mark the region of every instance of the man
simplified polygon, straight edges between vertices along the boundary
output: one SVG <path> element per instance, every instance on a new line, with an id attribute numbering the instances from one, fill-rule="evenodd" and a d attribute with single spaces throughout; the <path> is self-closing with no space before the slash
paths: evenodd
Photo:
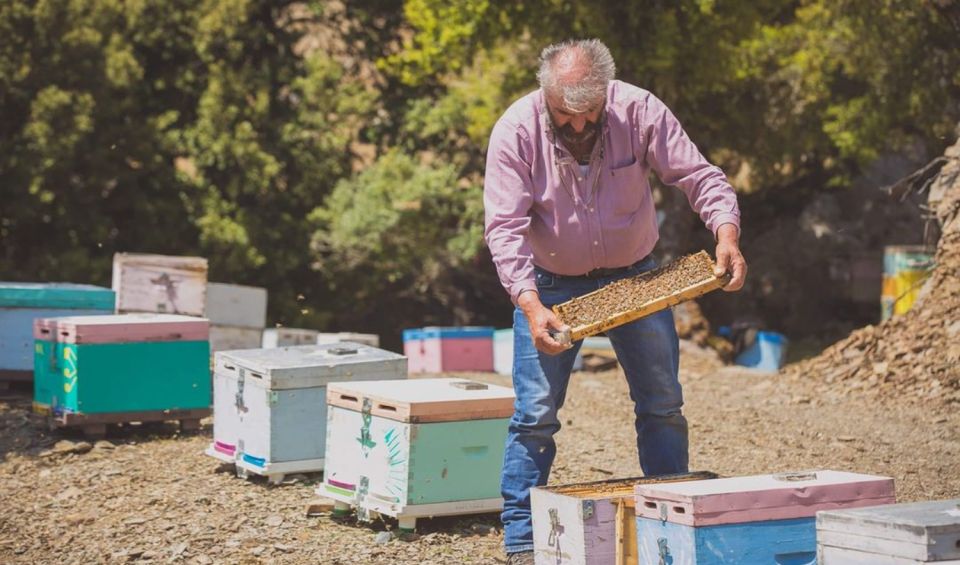
<path id="1" fill-rule="evenodd" d="M 485 237 L 503 285 L 515 304 L 513 383 L 517 398 L 507 438 L 501 485 L 504 504 L 505 547 L 511 564 L 534 563 L 529 488 L 546 484 L 556 450 L 553 436 L 561 427 L 556 413 L 563 404 L 572 366 L 581 341 L 568 348 L 551 338 L 550 331 L 565 329 L 548 307 L 656 267 L 651 255 L 659 234 L 648 177 L 651 170 L 665 183 L 679 187 L 716 239 L 717 275 L 729 271 L 733 277 L 725 290 L 741 289 L 747 268 L 738 248 L 739 212 L 735 194 L 721 170 L 706 161 L 667 107 L 649 92 L 614 79 L 615 65 L 608 49 L 599 40 L 581 40 L 552 45 L 542 51 L 538 76 L 540 89 L 516 101 L 497 122 L 491 136 L 487 157 L 484 194 L 486 224 Z M 625 374 L 635 406 L 638 455 L 643 473 L 649 475 L 688 471 L 687 424 L 682 412 L 682 392 L 678 380 L 679 343 L 670 309 L 607 332 Z"/>

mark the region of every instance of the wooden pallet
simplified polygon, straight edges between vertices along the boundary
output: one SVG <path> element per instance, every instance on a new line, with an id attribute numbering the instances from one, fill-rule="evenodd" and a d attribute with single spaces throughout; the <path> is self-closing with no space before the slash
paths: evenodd
<path id="1" fill-rule="evenodd" d="M 332 499 L 335 504 L 332 515 L 341 517 L 350 513 L 351 509 L 355 509 L 359 520 L 369 521 L 381 516 L 388 516 L 397 519 L 400 532 L 414 532 L 418 518 L 492 513 L 503 511 L 503 499 L 499 497 L 495 498 L 475 500 L 464 500 L 436 503 L 408 505 L 401 503 L 387 501 L 372 497 L 364 498 L 360 503 L 353 493 L 325 483 L 318 486 L 315 492 L 322 497 Z"/>
<path id="2" fill-rule="evenodd" d="M 713 274 L 713 262 L 705 250 L 698 253 L 680 258 L 655 270 L 632 277 L 633 281 L 642 284 L 656 284 L 671 277 L 671 267 L 684 262 L 689 262 L 699 267 L 697 281 L 668 295 L 649 300 L 638 307 L 627 310 L 617 309 L 601 312 L 598 319 L 574 325 L 566 322 L 564 318 L 571 319 L 570 311 L 579 305 L 597 301 L 612 292 L 608 286 L 554 306 L 553 311 L 561 321 L 570 326 L 569 330 L 555 334 L 553 338 L 565 345 L 603 332 L 650 315 L 685 301 L 696 298 L 726 285 L 730 279 L 729 273 L 719 278 Z"/>
<path id="3" fill-rule="evenodd" d="M 266 477 L 271 485 L 280 485 L 288 474 L 317 473 L 324 469 L 324 458 L 315 459 L 279 462 L 266 462 L 262 466 L 248 462 L 242 456 L 234 461 L 237 476 L 246 480 L 252 474 Z"/>
<path id="4" fill-rule="evenodd" d="M 48 415 L 48 423 L 51 430 L 63 428 L 80 428 L 87 437 L 94 438 L 101 438 L 106 435 L 106 425 L 137 422 L 147 422 L 178 421 L 181 432 L 200 430 L 200 420 L 210 415 L 210 408 L 202 409 L 167 410 L 86 414 L 80 413 L 56 413 Z"/>

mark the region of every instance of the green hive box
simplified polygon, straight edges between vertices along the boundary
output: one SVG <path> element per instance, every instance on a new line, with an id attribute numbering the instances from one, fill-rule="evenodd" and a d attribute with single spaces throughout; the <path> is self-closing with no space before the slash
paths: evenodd
<path id="1" fill-rule="evenodd" d="M 35 345 L 38 384 L 35 388 L 35 402 L 37 406 L 49 405 L 54 414 L 94 414 L 152 412 L 170 410 L 208 409 L 211 401 L 208 334 L 209 324 L 206 319 L 175 315 L 147 314 L 124 314 L 120 315 L 58 318 L 37 324 L 40 332 L 44 323 L 56 333 L 56 342 L 37 338 Z"/>
<path id="2" fill-rule="evenodd" d="M 331 383 L 327 391 L 328 413 L 324 482 L 317 492 L 336 501 L 341 511 L 353 505 L 362 520 L 375 513 L 396 517 L 402 529 L 413 530 L 417 517 L 468 514 L 501 510 L 500 473 L 509 419 L 513 412 L 514 395 L 512 389 L 459 379 L 440 378 L 410 380 Z"/>

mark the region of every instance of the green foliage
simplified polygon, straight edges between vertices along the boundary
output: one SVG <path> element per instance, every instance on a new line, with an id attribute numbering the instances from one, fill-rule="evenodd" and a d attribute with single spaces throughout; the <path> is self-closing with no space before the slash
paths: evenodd
<path id="1" fill-rule="evenodd" d="M 823 182 L 842 187 L 870 160 L 918 142 L 939 153 L 960 115 L 960 42 L 949 2 L 810 0 L 588 2 L 475 0 L 356 0 L 344 4 L 256 0 L 87 0 L 17 0 L 0 3 L 0 278 L 107 283 L 113 251 L 137 251 L 208 256 L 213 280 L 263 285 L 270 289 L 271 319 L 282 323 L 362 329 L 377 324 L 385 334 L 403 325 L 482 321 L 491 296 L 506 301 L 483 254 L 480 186 L 488 133 L 510 102 L 534 88 L 537 53 L 548 43 L 572 37 L 600 37 L 614 52 L 620 77 L 653 91 L 673 108 L 701 148 L 735 175 L 742 190 L 761 190 Z M 373 164 L 363 171 L 356 153 L 362 151 Z"/>
<path id="2" fill-rule="evenodd" d="M 348 288 L 357 303 L 375 301 L 382 295 L 423 302 L 427 295 L 437 298 L 446 292 L 441 282 L 450 270 L 459 268 L 476 255 L 482 240 L 482 208 L 479 204 L 479 187 L 458 183 L 456 169 L 449 165 L 428 166 L 394 150 L 385 154 L 358 176 L 340 182 L 322 206 L 314 210 L 310 217 L 316 228 L 313 241 L 316 259 L 315 267 L 329 276 L 333 289 Z"/>
<path id="3" fill-rule="evenodd" d="M 0 277 L 107 283 L 114 250 L 204 255 L 210 259 L 211 279 L 269 286 L 273 318 L 284 323 L 322 324 L 326 315 L 309 308 L 322 286 L 306 259 L 311 232 L 304 218 L 350 169 L 350 147 L 377 97 L 323 52 L 294 54 L 294 46 L 301 36 L 281 26 L 286 4 L 261 0 L 150 3 L 103 0 L 84 2 L 53 1 L 5 3 L 0 14 L 0 104 L 0 171 L 5 179 L 0 214 L 0 234 L 4 241 Z"/>

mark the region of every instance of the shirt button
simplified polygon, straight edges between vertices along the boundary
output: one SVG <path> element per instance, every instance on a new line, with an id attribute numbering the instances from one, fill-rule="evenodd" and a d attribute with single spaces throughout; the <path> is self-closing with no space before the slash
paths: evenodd
<path id="1" fill-rule="evenodd" d="M 598 241 L 595 241 L 593 242 L 596 247 L 598 245 Z"/>
<path id="2" fill-rule="evenodd" d="M 590 207 L 589 210 L 590 212 L 594 212 L 594 208 L 592 207 Z"/>

